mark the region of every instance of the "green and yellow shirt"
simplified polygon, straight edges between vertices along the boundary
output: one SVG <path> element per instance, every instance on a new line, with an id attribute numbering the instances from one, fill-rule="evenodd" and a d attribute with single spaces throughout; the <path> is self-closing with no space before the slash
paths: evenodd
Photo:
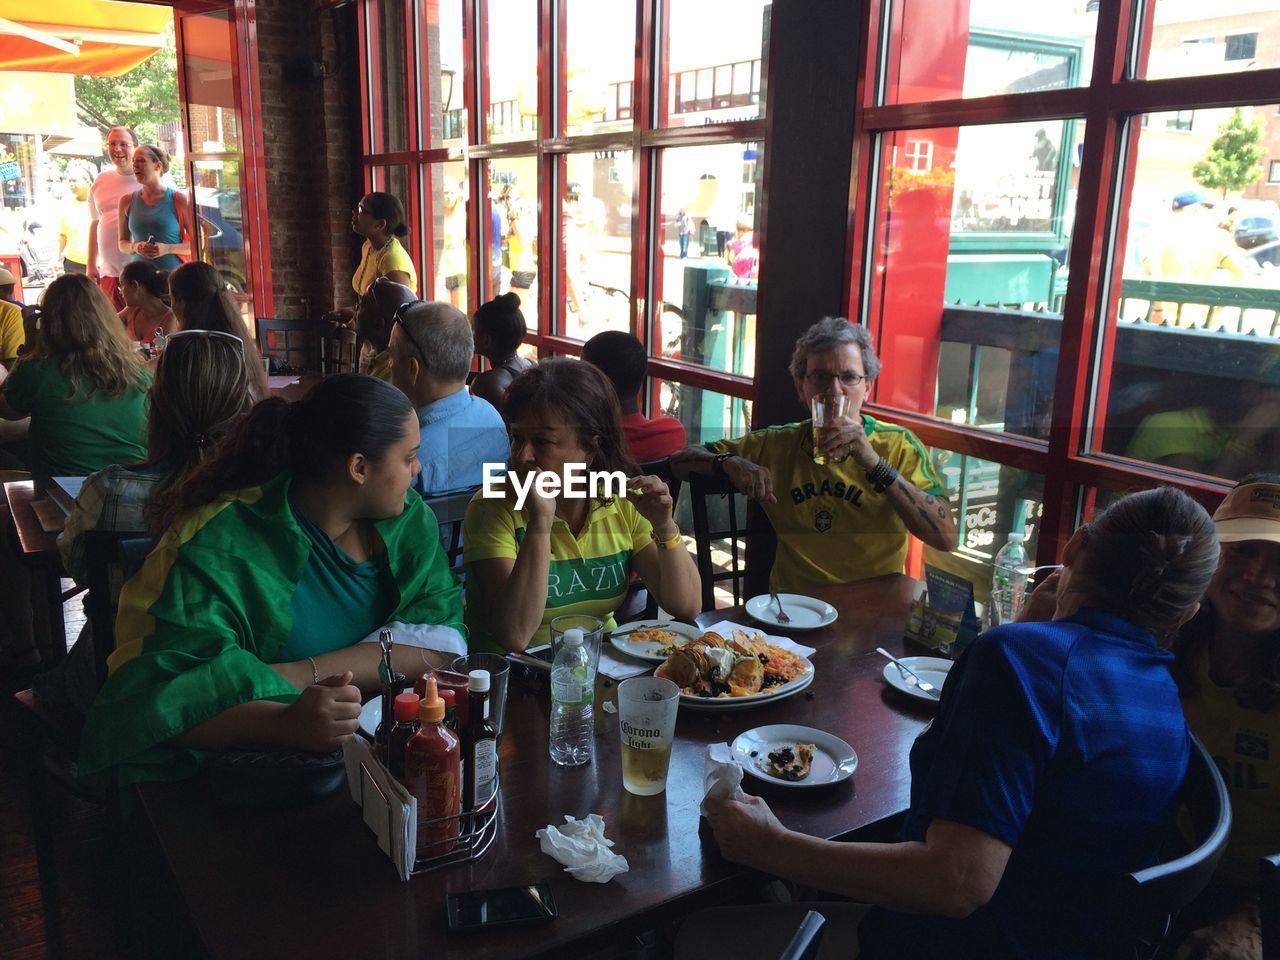
<path id="1" fill-rule="evenodd" d="M 551 535 L 551 556 L 545 608 L 541 624 L 529 645 L 549 643 L 549 624 L 553 618 L 568 614 L 591 615 L 605 622 L 606 630 L 616 626 L 612 615 L 625 598 L 632 566 L 631 557 L 652 542 L 652 526 L 626 499 L 613 499 L 604 503 L 594 502 L 581 533 L 576 536 L 559 516 L 553 519 Z M 469 505 L 463 528 L 464 562 L 469 565 L 482 559 L 515 558 L 526 533 L 526 511 L 516 511 L 511 500 L 485 498 L 478 492 Z M 469 649 L 502 652 L 489 625 L 488 612 L 469 597 L 466 609 Z"/>
<path id="2" fill-rule="evenodd" d="M 739 438 L 707 444 L 715 452 L 731 452 L 770 470 L 777 503 L 762 505 L 778 537 L 777 555 L 771 576 L 772 589 L 798 592 L 828 584 L 850 582 L 903 571 L 907 545 L 907 529 L 886 496 L 874 492 L 863 470 L 850 459 L 821 466 L 813 462 L 811 421 L 764 428 Z M 862 415 L 863 428 L 873 448 L 899 471 L 903 478 L 927 493 L 945 499 L 946 490 L 920 441 L 907 429 Z"/>

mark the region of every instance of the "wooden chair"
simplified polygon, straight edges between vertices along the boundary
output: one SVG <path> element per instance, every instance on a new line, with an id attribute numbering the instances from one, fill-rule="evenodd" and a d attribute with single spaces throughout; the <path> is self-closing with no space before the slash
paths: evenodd
<path id="1" fill-rule="evenodd" d="M 355 330 L 335 323 L 324 323 L 319 327 L 318 340 L 319 372 L 324 376 L 340 373 L 352 373 L 358 371 L 358 357 L 357 336 Z"/>
<path id="2" fill-rule="evenodd" d="M 1198 738 L 1192 736 L 1191 758 L 1181 793 L 1181 802 L 1190 815 L 1194 833 L 1189 852 L 1127 875 L 1099 953 L 1104 960 L 1150 960 L 1156 956 L 1170 931 L 1177 914 L 1204 890 L 1225 850 L 1231 826 L 1231 806 L 1224 781 L 1210 754 Z"/>
<path id="3" fill-rule="evenodd" d="M 317 361 L 318 346 L 315 323 L 304 320 L 282 320 L 259 317 L 256 322 L 256 334 L 260 355 L 274 358 L 294 369 L 303 372 L 313 372 L 319 369 Z"/>
<path id="4" fill-rule="evenodd" d="M 735 490 L 727 479 L 693 474 L 688 479 L 696 549 L 695 557 L 701 581 L 703 610 L 715 609 L 715 584 L 730 582 L 735 606 L 744 603 L 750 596 L 767 589 L 768 576 L 776 546 L 776 537 L 766 518 L 753 511 L 749 517 L 746 498 Z M 729 555 L 729 568 L 717 572 L 714 567 L 712 551 L 716 543 L 723 544 Z M 728 519 L 721 521 L 717 502 L 714 521 L 712 501 L 723 501 Z M 752 561 L 752 569 L 748 570 L 748 552 Z"/>

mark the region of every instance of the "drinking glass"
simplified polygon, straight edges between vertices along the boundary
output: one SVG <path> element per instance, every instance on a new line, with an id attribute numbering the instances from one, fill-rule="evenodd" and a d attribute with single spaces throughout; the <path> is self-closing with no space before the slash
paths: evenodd
<path id="1" fill-rule="evenodd" d="M 604 624 L 597 618 L 586 615 L 570 615 L 557 616 L 551 620 L 549 627 L 552 650 L 552 663 L 559 649 L 564 633 L 571 628 L 581 629 L 583 633 L 583 646 L 587 652 L 592 678 L 598 673 L 598 667 L 603 640 Z"/>
<path id="2" fill-rule="evenodd" d="M 449 669 L 455 673 L 465 675 L 474 670 L 486 670 L 490 673 L 489 716 L 495 723 L 497 733 L 500 737 L 503 732 L 510 662 L 502 655 L 490 653 L 471 653 L 454 659 Z M 460 721 L 465 715 L 465 711 L 460 717 Z"/>
<path id="3" fill-rule="evenodd" d="M 813 431 L 813 462 L 822 466 L 829 462 L 843 460 L 845 457 L 831 458 L 822 446 L 824 430 L 837 419 L 845 416 L 848 409 L 849 396 L 842 394 L 813 396 L 810 403 Z"/>
<path id="4" fill-rule="evenodd" d="M 678 686 L 670 680 L 648 676 L 625 679 L 618 687 L 617 699 L 620 735 L 623 784 L 628 792 L 641 796 L 657 795 L 666 789 L 680 691 Z"/>

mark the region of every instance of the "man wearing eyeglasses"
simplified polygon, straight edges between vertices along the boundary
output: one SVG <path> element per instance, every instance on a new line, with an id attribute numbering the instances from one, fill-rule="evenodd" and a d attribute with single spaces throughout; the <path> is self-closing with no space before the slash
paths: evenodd
<path id="1" fill-rule="evenodd" d="M 845 411 L 823 430 L 818 455 L 827 462 L 816 464 L 812 421 L 763 428 L 739 438 L 684 448 L 670 459 L 673 473 L 683 478 L 694 472 L 725 477 L 736 489 L 760 503 L 777 534 L 778 550 L 771 577 L 772 590 L 800 592 L 828 584 L 854 581 L 903 571 L 908 532 L 941 551 L 951 551 L 958 539 L 945 488 L 920 441 L 906 428 L 876 420 L 861 409 L 880 367 L 868 330 L 843 318 L 827 318 L 811 326 L 797 341 L 790 367 L 800 401 L 809 409 L 815 397 L 844 397 Z"/>
<path id="2" fill-rule="evenodd" d="M 411 301 L 398 308 L 392 317 L 389 352 L 391 382 L 409 398 L 418 414 L 421 441 L 418 454 L 422 469 L 414 485 L 426 497 L 481 485 L 484 462 L 506 464 L 510 449 L 504 418 L 488 401 L 470 394 L 465 385 L 474 349 L 472 329 L 464 313 L 447 303 Z"/>

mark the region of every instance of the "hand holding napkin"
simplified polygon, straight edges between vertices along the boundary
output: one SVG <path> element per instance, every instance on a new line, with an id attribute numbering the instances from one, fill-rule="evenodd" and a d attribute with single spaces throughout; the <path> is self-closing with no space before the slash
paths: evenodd
<path id="1" fill-rule="evenodd" d="M 565 866 L 567 872 L 577 879 L 588 882 L 606 883 L 618 874 L 629 871 L 629 865 L 625 857 L 611 852 L 612 842 L 604 836 L 604 819 L 595 813 L 580 821 L 566 814 L 564 826 L 549 825 L 534 834 L 540 841 L 541 850 Z"/>
<path id="2" fill-rule="evenodd" d="M 734 757 L 728 745 L 722 743 L 708 745 L 704 771 L 704 804 L 707 799 L 730 800 L 744 801 L 746 797 L 740 786 L 744 770 Z"/>

